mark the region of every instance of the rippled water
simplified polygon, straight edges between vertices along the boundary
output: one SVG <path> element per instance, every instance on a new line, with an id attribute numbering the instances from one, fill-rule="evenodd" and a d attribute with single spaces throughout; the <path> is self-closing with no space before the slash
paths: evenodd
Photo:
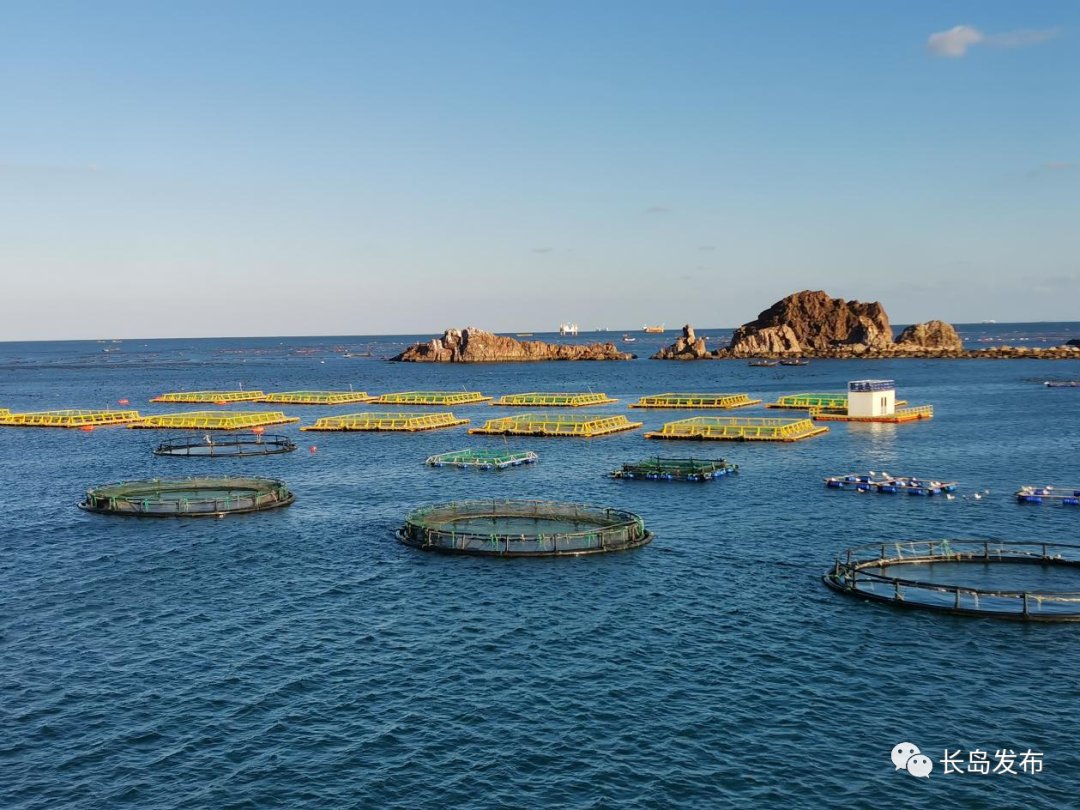
<path id="1" fill-rule="evenodd" d="M 905 399 L 937 406 L 933 422 L 896 426 L 835 426 L 825 437 L 794 445 L 658 444 L 634 432 L 590 441 L 467 437 L 464 428 L 412 435 L 289 433 L 302 447 L 291 455 L 243 459 L 155 458 L 149 452 L 164 434 L 113 428 L 91 432 L 0 429 L 0 482 L 7 500 L 0 540 L 0 804 L 4 808 L 108 807 L 442 807 L 995 806 L 1064 807 L 1076 803 L 1079 625 L 1030 626 L 936 615 L 859 603 L 823 588 L 819 577 L 842 548 L 865 541 L 960 536 L 1076 542 L 1080 510 L 1015 504 L 1008 494 L 1020 484 L 1079 484 L 1080 393 L 1038 385 L 1045 376 L 1080 377 L 1080 363 L 1025 361 L 819 361 L 806 368 L 751 369 L 739 362 L 550 364 L 443 367 L 395 365 L 342 354 L 338 340 L 105 343 L 0 345 L 0 408 L 102 407 L 125 397 L 146 413 L 178 409 L 145 402 L 166 389 L 223 387 L 481 390 L 490 395 L 536 390 L 599 390 L 623 401 L 595 411 L 623 413 L 626 401 L 661 391 L 745 391 L 768 400 L 783 392 L 841 390 L 848 378 L 896 377 Z M 581 559 L 505 560 L 445 557 L 403 547 L 392 536 L 405 512 L 422 503 L 489 495 L 579 500 L 626 508 L 641 514 L 657 539 L 639 551 Z M 271 474 L 286 479 L 299 497 L 291 508 L 221 520 L 147 521 L 83 514 L 73 505 L 87 486 L 122 479 L 214 472 Z M 899 741 L 912 741 L 938 760 L 945 747 L 1044 751 L 1046 771 L 1036 776 L 935 775 L 928 782 L 894 772 L 888 752 Z M 658 452 L 728 457 L 742 472 L 708 485 L 614 481 L 603 474 L 625 461 Z M 824 490 L 821 476 L 870 469 L 958 479 L 962 496 L 990 489 L 980 500 L 873 496 Z M 471 446 L 504 447 L 538 451 L 539 465 L 487 473 L 423 467 L 427 455 Z M 285 406 L 303 419 L 364 409 Z M 504 411 L 484 405 L 453 409 L 475 421 Z M 634 411 L 652 429 L 679 413 Z M 376 342 L 352 339 L 353 354 Z"/>

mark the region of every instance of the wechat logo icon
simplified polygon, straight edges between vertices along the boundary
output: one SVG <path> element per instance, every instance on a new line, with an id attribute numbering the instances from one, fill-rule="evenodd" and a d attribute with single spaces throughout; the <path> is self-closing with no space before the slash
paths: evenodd
<path id="1" fill-rule="evenodd" d="M 927 756 L 923 754 L 917 746 L 909 742 L 903 742 L 894 746 L 891 752 L 891 758 L 896 770 L 904 770 L 915 777 L 928 779 L 933 769 L 933 761 Z"/>

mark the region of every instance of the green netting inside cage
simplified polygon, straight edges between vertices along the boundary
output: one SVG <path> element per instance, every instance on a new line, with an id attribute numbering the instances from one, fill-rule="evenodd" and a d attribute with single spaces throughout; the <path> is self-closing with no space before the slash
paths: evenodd
<path id="1" fill-rule="evenodd" d="M 738 471 L 738 465 L 733 465 L 722 459 L 673 458 L 656 456 L 630 463 L 624 463 L 620 469 L 612 471 L 612 477 L 636 480 L 665 480 L 706 481 L 716 479 Z"/>
<path id="2" fill-rule="evenodd" d="M 535 463 L 538 459 L 538 455 L 531 451 L 514 452 L 467 449 L 430 456 L 426 461 L 427 465 L 435 467 L 451 467 L 482 470 L 505 469 Z"/>

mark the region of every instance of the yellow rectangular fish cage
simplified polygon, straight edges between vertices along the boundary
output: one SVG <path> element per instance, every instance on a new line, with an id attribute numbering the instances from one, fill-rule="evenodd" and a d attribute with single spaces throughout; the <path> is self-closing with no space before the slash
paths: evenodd
<path id="1" fill-rule="evenodd" d="M 492 403 L 496 406 L 545 407 L 577 407 L 590 406 L 614 403 L 619 400 L 610 398 L 604 393 L 527 392 L 527 393 L 505 395 Z"/>
<path id="2" fill-rule="evenodd" d="M 141 417 L 137 410 L 87 410 L 67 409 L 38 412 L 12 413 L 10 411 L 0 412 L 0 425 L 7 426 L 76 428 L 123 424 L 138 421 Z"/>
<path id="3" fill-rule="evenodd" d="M 150 402 L 184 403 L 211 403 L 220 404 L 236 402 L 244 402 L 260 400 L 266 396 L 261 390 L 239 391 L 204 390 L 198 391 L 167 392 L 151 399 Z"/>
<path id="4" fill-rule="evenodd" d="M 767 408 L 784 409 L 809 410 L 811 408 L 838 409 L 847 409 L 848 397 L 846 392 L 831 392 L 829 393 L 801 393 L 781 396 L 774 402 L 765 404 Z"/>
<path id="5" fill-rule="evenodd" d="M 850 416 L 845 412 L 840 413 L 828 412 L 818 409 L 811 409 L 810 414 L 811 418 L 817 421 L 837 421 L 883 423 L 902 423 L 929 419 L 933 418 L 933 405 L 926 405 L 900 408 L 896 408 L 892 413 L 873 416 Z"/>
<path id="6" fill-rule="evenodd" d="M 185 413 L 176 413 L 148 416 L 130 425 L 131 428 L 150 429 L 234 430 L 297 422 L 300 418 L 287 416 L 281 411 L 193 411 Z"/>
<path id="7" fill-rule="evenodd" d="M 488 420 L 483 427 L 470 429 L 471 434 L 584 437 L 589 438 L 638 428 L 642 426 L 642 422 L 631 422 L 623 415 L 601 416 L 531 413 Z"/>
<path id="8" fill-rule="evenodd" d="M 749 395 L 745 393 L 667 393 L 640 397 L 638 402 L 630 404 L 629 408 L 674 409 L 731 409 L 751 406 L 761 403 L 761 399 L 751 399 Z"/>
<path id="9" fill-rule="evenodd" d="M 468 424 L 469 419 L 459 419 L 449 412 L 437 413 L 401 413 L 379 412 L 362 412 L 353 414 L 320 418 L 312 425 L 301 428 L 302 431 L 394 431 L 413 432 L 452 427 Z"/>
<path id="10" fill-rule="evenodd" d="M 660 432 L 645 433 L 646 438 L 657 439 L 673 439 L 794 442 L 828 432 L 828 428 L 816 425 L 809 419 L 791 420 L 768 418 L 704 416 L 666 423 Z"/>
<path id="11" fill-rule="evenodd" d="M 484 396 L 481 392 L 455 391 L 407 391 L 381 395 L 372 402 L 376 404 L 446 406 L 470 404 L 489 401 L 493 398 Z"/>
<path id="12" fill-rule="evenodd" d="M 374 398 L 365 392 L 345 391 L 291 391 L 267 394 L 258 401 L 268 403 L 306 405 L 334 405 L 363 402 L 368 402 Z"/>
<path id="13" fill-rule="evenodd" d="M 766 408 L 781 409 L 808 410 L 816 408 L 826 411 L 846 411 L 848 404 L 848 396 L 846 392 L 835 392 L 831 393 L 803 393 L 779 396 L 776 402 L 766 404 Z M 897 400 L 896 405 L 905 405 L 907 401 Z"/>

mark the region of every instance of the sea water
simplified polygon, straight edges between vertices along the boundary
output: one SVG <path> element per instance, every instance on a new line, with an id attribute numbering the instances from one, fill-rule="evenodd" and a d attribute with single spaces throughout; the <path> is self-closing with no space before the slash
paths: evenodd
<path id="1" fill-rule="evenodd" d="M 467 436 L 465 427 L 417 434 L 300 433 L 297 424 L 267 429 L 296 439 L 297 453 L 244 459 L 158 458 L 150 452 L 167 433 L 111 428 L 81 431 L 0 428 L 0 808 L 573 807 L 1069 806 L 1077 801 L 1080 627 L 971 619 L 868 604 L 827 590 L 819 578 L 844 548 L 866 542 L 952 537 L 1079 542 L 1080 509 L 1016 504 L 1010 495 L 1020 484 L 1080 484 L 1080 392 L 1043 387 L 1046 378 L 1080 378 L 1080 361 L 814 361 L 808 368 L 752 368 L 738 361 L 423 365 L 385 363 L 409 338 L 247 339 L 0 344 L 0 406 L 16 410 L 114 406 L 122 398 L 146 414 L 207 407 L 148 404 L 157 393 L 183 389 L 479 390 L 494 396 L 525 391 L 602 391 L 621 401 L 587 413 L 627 413 L 653 430 L 690 412 L 625 410 L 640 395 L 668 392 L 745 392 L 769 402 L 782 393 L 840 391 L 851 378 L 894 378 L 902 399 L 936 406 L 933 421 L 899 425 L 834 424 L 825 436 L 794 444 L 660 443 L 631 432 L 590 440 Z M 641 515 L 656 539 L 637 551 L 581 558 L 511 560 L 444 556 L 402 546 L 393 537 L 406 512 L 422 504 L 487 496 L 566 500 L 626 508 Z M 143 520 L 84 514 L 74 506 L 88 486 L 121 480 L 220 473 L 282 477 L 298 497 L 292 508 L 219 520 Z M 741 472 L 708 484 L 612 480 L 608 471 L 651 454 L 728 458 Z M 955 500 L 826 491 L 823 476 L 871 470 L 959 481 Z M 1045 755 L 1042 774 L 943 774 L 943 750 L 1031 750 Z M 537 451 L 539 464 L 491 472 L 427 468 L 428 455 L 469 447 Z M 936 760 L 929 782 L 894 770 L 889 750 L 910 741 Z M 230 409 L 282 409 L 303 419 L 379 408 L 234 405 Z M 508 411 L 484 404 L 451 409 L 476 424 Z M 671 336 L 640 336 L 630 349 L 649 354 Z M 1008 343 L 1015 326 L 979 327 Z M 758 407 L 737 415 L 802 416 Z"/>

